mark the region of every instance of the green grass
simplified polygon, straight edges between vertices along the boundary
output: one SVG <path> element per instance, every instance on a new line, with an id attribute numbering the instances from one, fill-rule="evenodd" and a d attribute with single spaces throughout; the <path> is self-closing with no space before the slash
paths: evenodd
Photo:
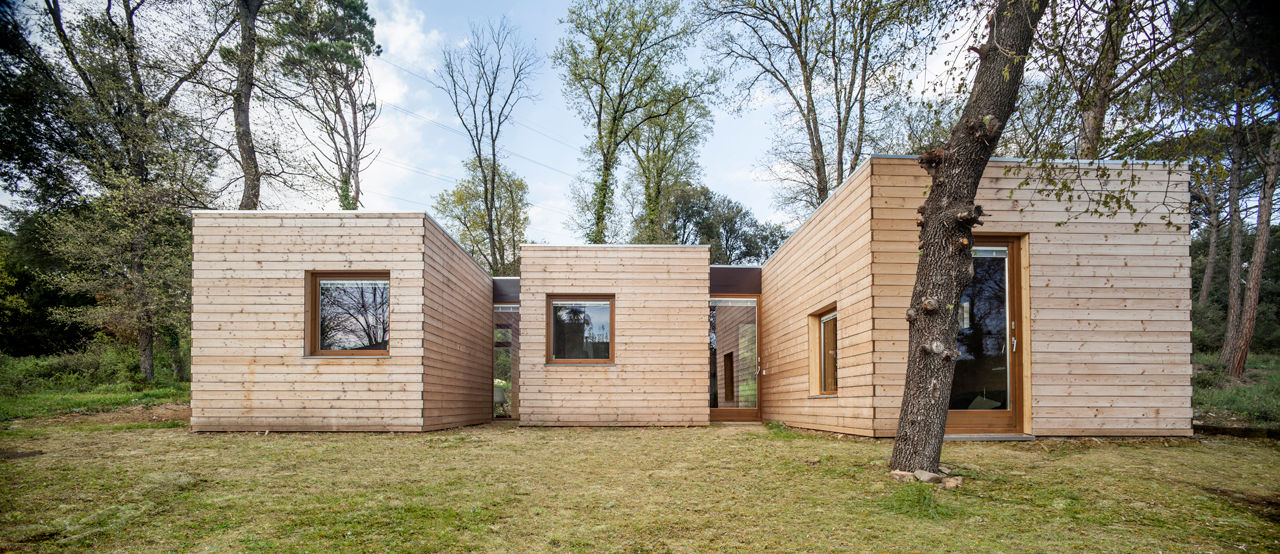
<path id="1" fill-rule="evenodd" d="M 135 391 L 128 386 L 105 385 L 86 392 L 67 390 L 40 391 L 11 396 L 0 396 L 0 421 L 72 413 L 93 413 L 113 410 L 129 406 L 152 406 L 165 403 L 190 401 L 189 385 L 182 383 L 167 383 Z"/>
<path id="2" fill-rule="evenodd" d="M 1250 355 L 1246 365 L 1246 373 L 1241 380 L 1230 379 L 1216 370 L 1216 355 L 1204 353 L 1196 353 L 1193 358 L 1198 370 L 1194 379 L 1193 406 L 1197 414 L 1197 421 L 1220 425 L 1241 425 L 1280 428 L 1280 355 Z"/>
<path id="3" fill-rule="evenodd" d="M 1213 437 L 1201 439 L 1043 440 L 1027 443 L 946 443 L 942 462 L 966 480 L 959 490 L 892 482 L 885 468 L 891 442 L 758 427 L 575 429 L 517 428 L 509 422 L 424 434 L 298 433 L 194 434 L 180 427 L 68 425 L 38 419 L 10 422 L 0 437 L 0 505 L 0 550 L 401 551 L 1092 551 L 1280 551 L 1280 482 L 1274 480 L 1280 449 L 1274 441 Z"/>

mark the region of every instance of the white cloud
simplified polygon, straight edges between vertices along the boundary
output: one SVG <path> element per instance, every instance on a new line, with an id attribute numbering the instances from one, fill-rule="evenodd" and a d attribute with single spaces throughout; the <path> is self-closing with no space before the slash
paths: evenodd
<path id="1" fill-rule="evenodd" d="M 439 45 L 443 39 L 443 34 L 439 30 L 427 27 L 427 18 L 425 12 L 409 4 L 408 0 L 374 0 L 369 8 L 378 22 L 376 32 L 385 54 L 405 61 L 418 69 L 431 70 L 436 66 Z"/>

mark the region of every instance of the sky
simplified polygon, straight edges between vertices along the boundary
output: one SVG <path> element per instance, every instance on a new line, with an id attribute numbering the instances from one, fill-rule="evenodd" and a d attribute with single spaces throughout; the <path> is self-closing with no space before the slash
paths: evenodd
<path id="1" fill-rule="evenodd" d="M 519 106 L 513 116 L 514 124 L 505 128 L 500 139 L 508 155 L 504 163 L 529 184 L 530 241 L 554 244 L 581 244 L 583 238 L 564 224 L 573 210 L 568 193 L 576 177 L 586 176 L 582 150 L 589 132 L 563 96 L 561 77 L 548 59 L 563 31 L 558 19 L 566 13 L 568 2 L 448 2 L 397 0 L 371 0 L 370 9 L 377 22 L 376 35 L 384 53 L 370 65 L 382 110 L 381 117 L 371 129 L 368 143 L 381 152 L 361 177 L 364 210 L 430 211 L 435 197 L 463 176 L 463 161 L 470 156 L 467 140 L 446 96 L 427 82 L 439 65 L 442 46 L 455 45 L 467 38 L 470 24 L 507 17 L 536 51 L 543 62 L 530 87 L 538 98 Z M 733 113 L 725 106 L 715 107 L 713 132 L 700 150 L 705 185 L 746 205 L 761 219 L 783 223 L 790 218 L 772 206 L 772 184 L 761 166 L 772 137 L 773 110 L 766 101 Z"/>

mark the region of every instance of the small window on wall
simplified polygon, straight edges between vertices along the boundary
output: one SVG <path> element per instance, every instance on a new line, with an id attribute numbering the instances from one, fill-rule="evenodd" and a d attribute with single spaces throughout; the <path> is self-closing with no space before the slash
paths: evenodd
<path id="1" fill-rule="evenodd" d="M 613 310 L 613 296 L 576 296 L 572 297 L 548 297 L 548 363 L 613 363 L 613 344 L 611 337 Z"/>
<path id="2" fill-rule="evenodd" d="M 390 289 L 388 272 L 311 272 L 308 276 L 307 295 L 307 354 L 314 356 L 365 356 L 389 354 Z"/>
<path id="3" fill-rule="evenodd" d="M 834 307 L 811 315 L 809 319 L 810 337 L 810 365 L 811 393 L 815 395 L 834 395 L 838 393 L 838 322 L 837 313 Z"/>

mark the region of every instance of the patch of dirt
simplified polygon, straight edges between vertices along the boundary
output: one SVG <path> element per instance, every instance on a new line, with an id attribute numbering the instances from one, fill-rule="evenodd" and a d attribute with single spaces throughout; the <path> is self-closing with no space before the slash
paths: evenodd
<path id="1" fill-rule="evenodd" d="M 44 454 L 44 452 L 36 450 L 34 451 L 23 451 L 4 449 L 0 449 L 0 460 L 18 459 L 36 456 Z"/>
<path id="2" fill-rule="evenodd" d="M 1265 496 L 1213 487 L 1201 487 L 1205 492 L 1229 499 L 1248 507 L 1264 518 L 1280 524 L 1280 495 Z"/>
<path id="3" fill-rule="evenodd" d="M 143 423 L 166 421 L 189 421 L 191 414 L 190 403 L 167 403 L 153 406 L 131 406 L 112 411 L 88 414 L 64 414 L 40 419 L 42 423 L 59 424 L 91 423 L 108 424 Z"/>

